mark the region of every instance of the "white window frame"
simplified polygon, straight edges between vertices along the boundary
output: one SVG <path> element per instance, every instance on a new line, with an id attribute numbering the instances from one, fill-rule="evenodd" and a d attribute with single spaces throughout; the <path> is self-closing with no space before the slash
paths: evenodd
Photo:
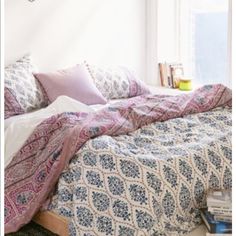
<path id="1" fill-rule="evenodd" d="M 164 0 L 146 0 L 146 78 L 147 76 L 146 82 L 151 85 L 156 85 L 160 86 L 159 74 L 158 69 L 158 63 L 161 57 L 158 51 L 158 37 L 160 33 L 158 27 L 158 7 L 161 1 L 166 1 Z M 184 64 L 185 70 L 185 74 L 191 76 L 190 71 L 193 71 L 192 57 L 193 53 L 192 52 L 193 48 L 186 47 L 186 42 L 183 41 L 183 39 L 191 40 L 191 35 L 185 35 L 180 26 L 180 23 L 184 14 L 190 14 L 185 10 L 183 8 L 184 6 L 188 7 L 189 0 L 173 0 L 172 2 L 175 8 L 175 22 L 172 23 L 175 24 L 175 37 L 176 47 L 175 52 L 176 56 L 176 60 L 180 61 Z M 226 83 L 230 88 L 232 85 L 232 0 L 228 0 L 229 2 L 228 7 L 229 5 L 228 18 L 229 16 L 228 25 L 228 74 Z M 188 22 L 187 27 L 192 27 L 192 22 Z M 189 67 L 189 72 L 187 69 Z M 190 19 L 190 17 L 187 18 Z"/>

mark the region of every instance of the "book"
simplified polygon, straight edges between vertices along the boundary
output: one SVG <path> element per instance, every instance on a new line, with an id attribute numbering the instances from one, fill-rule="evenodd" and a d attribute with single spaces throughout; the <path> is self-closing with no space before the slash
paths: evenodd
<path id="1" fill-rule="evenodd" d="M 172 85 L 171 83 L 172 87 L 173 88 L 178 88 L 179 86 L 180 79 L 184 76 L 183 65 L 180 63 L 173 63 L 169 65 L 170 67 L 171 79 Z"/>
<path id="2" fill-rule="evenodd" d="M 172 88 L 178 88 L 180 78 L 183 76 L 183 67 L 181 63 L 170 63 L 164 62 L 166 63 L 158 63 L 159 70 L 159 74 L 161 86 Z"/>
<path id="3" fill-rule="evenodd" d="M 170 68 L 170 64 L 169 63 L 165 63 L 166 65 L 167 79 L 168 83 L 168 87 L 172 88 L 171 73 Z"/>
<path id="4" fill-rule="evenodd" d="M 213 205 L 209 205 L 207 206 L 213 209 L 220 210 L 232 211 L 232 206 L 227 206 Z"/>
<path id="5" fill-rule="evenodd" d="M 206 233 L 206 236 L 232 236 L 232 234 L 216 234 L 212 233 L 214 234 L 208 233 Z"/>
<path id="6" fill-rule="evenodd" d="M 232 191 L 230 190 L 225 190 L 219 191 L 221 190 L 215 191 L 216 190 L 211 190 L 208 192 L 207 199 L 207 206 L 210 207 L 222 207 L 231 208 L 232 206 Z"/>
<path id="7" fill-rule="evenodd" d="M 174 72 L 174 68 L 171 64 L 170 67 L 170 73 L 171 87 L 174 88 L 175 88 L 174 81 L 174 76 L 173 78 Z"/>
<path id="8" fill-rule="evenodd" d="M 167 69 L 168 69 L 167 67 L 167 63 L 158 63 L 159 69 L 159 73 L 161 86 L 165 87 L 169 87 L 168 79 L 167 75 L 168 77 L 167 72 L 168 72 Z"/>
<path id="9" fill-rule="evenodd" d="M 223 209 L 208 207 L 208 211 L 212 214 L 215 215 L 228 216 L 232 216 L 232 209 L 227 209 L 229 210 Z"/>
<path id="10" fill-rule="evenodd" d="M 213 216 L 205 207 L 203 210 L 202 208 L 200 212 L 201 214 L 202 220 L 203 220 L 207 228 L 209 233 L 228 234 L 232 234 L 232 223 L 225 222 L 219 221 L 215 221 Z"/>
<path id="11" fill-rule="evenodd" d="M 160 75 L 160 78 L 161 86 L 164 86 L 165 88 L 165 82 L 164 79 L 165 81 L 165 76 L 164 72 L 165 74 L 164 68 L 164 64 L 162 63 L 158 63 Z"/>
<path id="12" fill-rule="evenodd" d="M 214 220 L 217 221 L 227 222 L 231 223 L 232 221 L 232 216 L 217 215 L 213 215 Z"/>

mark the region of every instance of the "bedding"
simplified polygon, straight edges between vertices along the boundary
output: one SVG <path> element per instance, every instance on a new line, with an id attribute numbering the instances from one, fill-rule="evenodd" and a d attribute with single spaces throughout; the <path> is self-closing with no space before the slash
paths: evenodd
<path id="1" fill-rule="evenodd" d="M 206 190 L 211 188 L 218 189 L 231 188 L 231 145 L 230 108 L 218 108 L 207 112 L 169 120 L 162 123 L 157 122 L 143 127 L 127 135 L 122 135 L 113 137 L 105 135 L 88 141 L 75 155 L 66 169 L 61 174 L 56 191 L 48 208 L 58 214 L 70 219 L 70 235 L 147 235 L 180 235 L 191 232 L 201 221 L 197 208 L 206 207 Z"/>
<path id="2" fill-rule="evenodd" d="M 95 111 L 93 108 L 86 105 L 78 101 L 66 96 L 59 96 L 56 100 L 47 107 L 33 112 L 21 115 L 16 116 L 6 119 L 4 124 L 5 132 L 4 131 L 5 139 L 5 146 L 4 165 L 5 167 L 9 164 L 16 153 L 22 147 L 24 143 L 37 126 L 39 124 L 44 120 L 50 117 L 50 116 L 58 114 L 64 112 L 84 112 L 89 113 Z"/>
<path id="3" fill-rule="evenodd" d="M 199 223 L 198 207 L 204 206 L 206 190 L 210 188 L 231 188 L 231 90 L 221 85 L 203 86 L 193 93 L 176 96 L 154 95 L 146 95 L 133 98 L 109 106 L 96 112 L 86 113 L 82 112 L 64 113 L 50 117 L 37 126 L 33 133 L 5 170 L 5 232 L 12 232 L 28 222 L 40 207 L 48 208 L 70 219 L 70 235 L 168 235 L 172 232 L 180 235 L 190 230 Z M 59 178 L 58 186 L 54 187 Z M 53 195 L 51 202 L 49 197 Z"/>
<path id="4" fill-rule="evenodd" d="M 107 101 L 96 87 L 93 82 L 88 71 L 84 65 L 77 65 L 74 67 L 52 73 L 40 73 L 34 74 L 36 78 L 40 81 L 44 88 L 47 94 L 50 101 L 53 102 L 58 96 L 65 95 L 77 100 L 81 102 L 89 105 L 94 104 L 106 104 Z"/>
<path id="5" fill-rule="evenodd" d="M 35 109 L 41 108 L 47 105 L 47 99 L 43 90 L 41 86 L 38 82 L 33 76 L 33 72 L 36 72 L 36 69 L 32 62 L 30 55 L 25 55 L 25 56 L 5 68 L 4 77 L 4 105 L 5 119 L 15 115 L 22 114 L 31 111 Z"/>
<path id="6" fill-rule="evenodd" d="M 149 89 L 142 81 L 138 79 L 134 72 L 127 68 L 122 66 L 104 68 L 89 64 L 86 62 L 84 62 L 96 86 L 103 95 L 105 97 L 108 99 L 116 99 L 134 97 L 139 95 L 151 93 Z"/>
<path id="7" fill-rule="evenodd" d="M 123 101 L 123 99 L 118 99 L 110 100 L 106 105 L 98 104 L 89 106 L 67 96 L 59 96 L 55 101 L 45 108 L 44 108 L 31 112 L 16 116 L 12 116 L 4 121 L 5 148 L 4 154 L 4 169 L 9 164 L 14 156 L 27 140 L 27 139 L 37 126 L 39 124 L 44 120 L 50 117 L 50 116 L 58 114 L 64 112 L 85 112 L 89 113 L 91 112 L 95 112 L 114 103 Z"/>

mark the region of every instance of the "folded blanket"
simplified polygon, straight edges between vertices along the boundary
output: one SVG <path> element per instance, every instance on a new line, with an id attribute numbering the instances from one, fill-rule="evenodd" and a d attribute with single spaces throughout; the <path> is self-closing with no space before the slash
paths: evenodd
<path id="1" fill-rule="evenodd" d="M 147 95 L 134 98 L 110 106 L 96 113 L 63 113 L 59 115 L 55 115 L 41 123 L 36 129 L 6 169 L 5 174 L 5 233 L 17 231 L 21 226 L 29 222 L 35 214 L 44 203 L 57 181 L 61 173 L 69 161 L 85 142 L 92 138 L 103 135 L 111 135 L 111 136 L 129 133 L 145 125 L 158 121 L 162 121 L 195 113 L 205 112 L 220 106 L 231 106 L 232 100 L 231 90 L 221 85 L 208 85 L 197 90 L 193 93 L 174 96 Z"/>

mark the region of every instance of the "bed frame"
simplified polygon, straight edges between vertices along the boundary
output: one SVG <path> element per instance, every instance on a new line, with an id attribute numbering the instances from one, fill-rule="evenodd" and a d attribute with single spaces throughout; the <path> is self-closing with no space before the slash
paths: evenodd
<path id="1" fill-rule="evenodd" d="M 69 234 L 69 224 L 67 218 L 64 217 L 50 211 L 40 211 L 34 216 L 33 221 L 38 224 L 50 231 L 60 236 L 68 236 Z"/>
<path id="2" fill-rule="evenodd" d="M 50 231 L 60 236 L 69 236 L 69 224 L 67 218 L 64 217 L 50 211 L 40 211 L 42 212 L 38 212 L 33 219 L 34 222 L 40 225 Z M 206 235 L 206 231 L 207 232 L 205 225 L 201 225 L 194 230 L 194 231 L 187 235 L 186 236 L 200 236 Z"/>

